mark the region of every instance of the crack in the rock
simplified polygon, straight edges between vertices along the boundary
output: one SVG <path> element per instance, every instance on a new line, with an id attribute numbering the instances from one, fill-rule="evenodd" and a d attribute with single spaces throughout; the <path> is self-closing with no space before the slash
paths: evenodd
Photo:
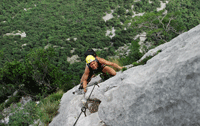
<path id="1" fill-rule="evenodd" d="M 98 111 L 98 108 L 101 102 L 99 99 L 93 98 L 95 99 L 88 99 L 86 106 L 90 112 L 90 113 L 94 113 Z"/>
<path id="2" fill-rule="evenodd" d="M 107 87 L 105 91 L 106 92 L 118 86 L 113 86 L 111 87 Z"/>

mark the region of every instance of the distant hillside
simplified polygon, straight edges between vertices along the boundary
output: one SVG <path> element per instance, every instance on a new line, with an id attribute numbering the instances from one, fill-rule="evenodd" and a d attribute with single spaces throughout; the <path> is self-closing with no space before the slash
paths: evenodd
<path id="1" fill-rule="evenodd" d="M 150 12 L 157 12 L 157 8 L 161 8 L 161 4 L 159 0 L 143 0 L 135 2 L 132 0 L 128 0 L 124 1 L 120 0 L 115 1 L 109 0 L 104 0 L 103 2 L 100 0 L 91 1 L 75 0 L 66 1 L 62 0 L 44 0 L 40 1 L 34 0 L 30 2 L 20 1 L 21 2 L 14 1 L 12 2 L 4 0 L 2 5 L 0 5 L 3 10 L 0 17 L 1 30 L 0 31 L 1 36 L 0 45 L 1 43 L 0 49 L 2 50 L 9 60 L 17 59 L 18 60 L 22 58 L 33 48 L 44 47 L 50 44 L 54 46 L 59 57 L 57 60 L 65 66 L 67 57 L 70 57 L 75 54 L 79 56 L 81 61 L 83 61 L 82 53 L 88 48 L 92 48 L 103 49 L 107 46 L 109 48 L 107 52 L 104 50 L 101 53 L 102 57 L 106 57 L 108 55 L 114 55 L 113 49 L 117 49 L 118 47 L 131 42 L 137 34 L 141 33 L 141 28 L 139 32 L 137 27 L 134 26 L 138 19 L 133 15 L 138 15 L 135 13 L 143 13 L 147 14 Z M 188 0 L 180 3 L 175 0 L 170 0 L 167 5 L 166 8 L 170 14 L 168 16 L 172 22 L 171 22 L 169 26 L 174 26 L 176 20 L 181 28 L 176 27 L 175 29 L 177 33 L 189 30 L 191 28 L 199 24 L 199 15 L 198 11 L 200 6 L 191 0 Z M 154 26 L 150 29 L 153 33 L 148 34 L 147 41 L 159 41 L 152 38 L 151 34 L 155 33 L 159 34 L 162 30 L 153 27 L 165 28 L 167 31 L 167 19 L 162 26 Z M 115 30 L 115 35 L 112 39 L 108 36 L 106 36 L 107 30 L 112 30 L 113 26 Z M 103 17 L 107 14 L 112 14 L 113 18 L 105 22 Z M 14 33 L 22 32 L 23 36 L 18 35 L 14 37 L 7 36 L 8 33 Z M 1 68 L 6 59 L 4 57 L 1 63 Z M 175 12 L 179 12 L 179 14 L 173 17 Z M 70 52 L 74 47 L 74 52 L 70 54 Z M 138 24 L 144 23 L 142 19 Z M 157 38 L 161 37 L 165 34 L 161 34 Z M 170 38 L 175 37 L 177 34 L 171 36 Z M 168 41 L 167 37 L 162 39 Z M 155 22 L 152 24 L 159 23 L 160 22 Z M 153 21 L 157 17 L 154 17 Z"/>

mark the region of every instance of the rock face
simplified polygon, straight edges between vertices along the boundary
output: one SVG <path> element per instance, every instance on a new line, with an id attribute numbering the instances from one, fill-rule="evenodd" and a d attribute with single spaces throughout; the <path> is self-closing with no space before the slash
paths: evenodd
<path id="1" fill-rule="evenodd" d="M 151 126 L 190 126 L 194 125 L 195 126 L 200 125 L 200 25 L 199 25 L 189 31 L 182 34 L 169 42 L 149 51 L 144 57 L 152 54 L 158 50 L 163 50 L 160 53 L 148 61 L 147 64 L 131 68 L 123 72 L 120 72 L 115 76 L 99 84 L 100 87 L 95 87 L 90 99 L 99 99 L 101 102 L 97 112 L 91 114 L 87 109 L 86 112 L 87 116 L 81 115 L 76 125 L 77 126 Z M 73 95 L 72 92 L 79 87 L 75 87 L 74 89 L 70 90 L 64 94 L 61 100 L 61 104 L 58 115 L 53 120 L 50 124 L 50 126 L 72 126 L 80 114 L 82 105 L 81 100 L 84 95 Z M 88 97 L 93 87 L 89 86 L 85 97 Z"/>

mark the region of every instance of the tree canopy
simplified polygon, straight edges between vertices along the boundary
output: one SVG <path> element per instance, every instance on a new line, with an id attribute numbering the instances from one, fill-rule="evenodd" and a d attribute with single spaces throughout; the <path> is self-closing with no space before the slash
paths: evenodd
<path id="1" fill-rule="evenodd" d="M 192 28 L 200 23 L 200 6 L 199 1 L 193 0 L 187 0 L 183 1 L 177 0 L 170 0 L 166 7 L 167 13 L 164 13 L 165 10 L 157 12 L 157 8 L 160 7 L 160 1 L 156 0 L 143 0 L 135 2 L 132 0 L 76 0 L 33 0 L 29 1 L 25 0 L 3 0 L 1 5 L 0 18 L 0 61 L 1 75 L 0 80 L 2 89 L 10 89 L 1 96 L 9 95 L 22 84 L 34 83 L 36 87 L 40 88 L 40 84 L 46 88 L 38 89 L 38 93 L 42 90 L 51 92 L 56 87 L 63 88 L 67 90 L 79 83 L 79 80 L 83 73 L 85 66 L 84 52 L 89 48 L 99 49 L 97 52 L 99 56 L 108 59 L 108 56 L 115 56 L 117 49 L 125 44 L 132 43 L 130 47 L 131 53 L 127 56 L 118 60 L 125 61 L 121 64 L 125 65 L 129 64 L 140 58 L 143 54 L 139 51 L 140 45 L 137 43 L 140 41 L 132 39 L 137 35 L 143 32 L 147 33 L 145 43 L 150 43 L 151 47 L 145 47 L 146 51 L 170 40 L 180 34 Z M 74 55 L 78 55 L 81 62 L 77 62 L 72 64 L 66 60 Z M 115 28 L 115 36 L 111 38 L 106 35 L 106 31 Z M 104 21 L 103 17 L 108 13 L 113 15 L 112 19 Z M 144 16 L 134 16 L 139 13 L 144 13 Z M 27 73 L 31 71 L 33 73 Z M 166 2 L 165 0 L 161 2 Z"/>

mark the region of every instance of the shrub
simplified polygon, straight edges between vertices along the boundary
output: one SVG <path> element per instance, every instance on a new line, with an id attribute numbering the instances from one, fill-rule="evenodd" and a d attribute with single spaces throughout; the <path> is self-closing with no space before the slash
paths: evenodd
<path id="1" fill-rule="evenodd" d="M 23 105 L 23 109 L 21 109 L 21 104 L 19 103 L 17 107 L 13 105 L 11 105 L 12 110 L 11 113 L 14 113 L 9 117 L 9 121 L 8 125 L 17 126 L 22 126 L 20 125 L 27 126 L 31 124 L 33 124 L 34 120 L 37 119 L 38 119 L 38 117 L 36 111 L 36 106 L 35 102 L 30 102 L 28 103 L 24 106 Z"/>
<path id="2" fill-rule="evenodd" d="M 50 95 L 44 99 L 43 98 L 39 104 L 37 104 L 32 101 L 23 106 L 19 103 L 16 105 L 12 104 L 11 107 L 11 112 L 9 113 L 14 113 L 9 117 L 9 121 L 8 125 L 15 126 L 19 126 L 24 125 L 22 126 L 27 126 L 34 123 L 34 121 L 39 119 L 41 121 L 45 124 L 43 125 L 48 125 L 52 120 L 54 116 L 59 112 L 57 111 L 59 107 L 60 100 L 63 94 L 63 91 L 61 90 L 57 92 Z M 3 119 L 3 116 L 2 117 Z"/>
<path id="3" fill-rule="evenodd" d="M 147 61 L 153 57 L 161 52 L 163 50 L 158 50 L 155 55 L 151 56 L 148 56 L 141 61 L 139 62 L 133 62 L 132 65 L 135 66 L 142 65 L 146 64 Z"/>
<path id="4" fill-rule="evenodd" d="M 61 90 L 56 93 L 49 95 L 48 97 L 41 101 L 41 103 L 39 105 L 38 114 L 40 117 L 40 119 L 43 123 L 48 124 L 52 121 L 53 118 L 58 112 L 60 100 L 63 94 L 63 91 Z"/>
<path id="5" fill-rule="evenodd" d="M 122 70 L 122 72 L 128 69 L 125 67 L 123 67 Z"/>
<path id="6" fill-rule="evenodd" d="M 119 62 L 124 65 L 128 65 L 138 60 L 142 57 L 142 52 L 141 54 L 139 50 L 140 46 L 138 43 L 138 39 L 137 41 L 132 41 L 132 43 L 130 47 L 129 46 L 130 51 L 128 55 L 128 56 L 120 58 Z"/>
<path id="7" fill-rule="evenodd" d="M 7 98 L 7 96 L 11 95 L 14 91 L 18 90 L 20 84 L 24 82 L 25 81 L 24 77 L 26 76 L 25 73 L 25 68 L 21 62 L 15 60 L 11 62 L 7 62 L 5 63 L 3 68 L 1 69 L 0 70 L 0 81 L 1 85 L 0 92 L 1 92 L 0 95 L 0 103 L 4 102 Z"/>
<path id="8" fill-rule="evenodd" d="M 44 103 L 42 101 L 40 109 L 41 113 L 40 111 L 40 117 L 42 118 L 40 118 L 43 123 L 48 124 L 52 121 L 53 117 L 58 113 L 57 111 L 59 107 L 59 101 L 55 101 L 53 102 L 48 101 Z"/>
<path id="9" fill-rule="evenodd" d="M 134 66 L 138 66 L 140 64 L 136 62 L 133 62 L 132 65 Z"/>

